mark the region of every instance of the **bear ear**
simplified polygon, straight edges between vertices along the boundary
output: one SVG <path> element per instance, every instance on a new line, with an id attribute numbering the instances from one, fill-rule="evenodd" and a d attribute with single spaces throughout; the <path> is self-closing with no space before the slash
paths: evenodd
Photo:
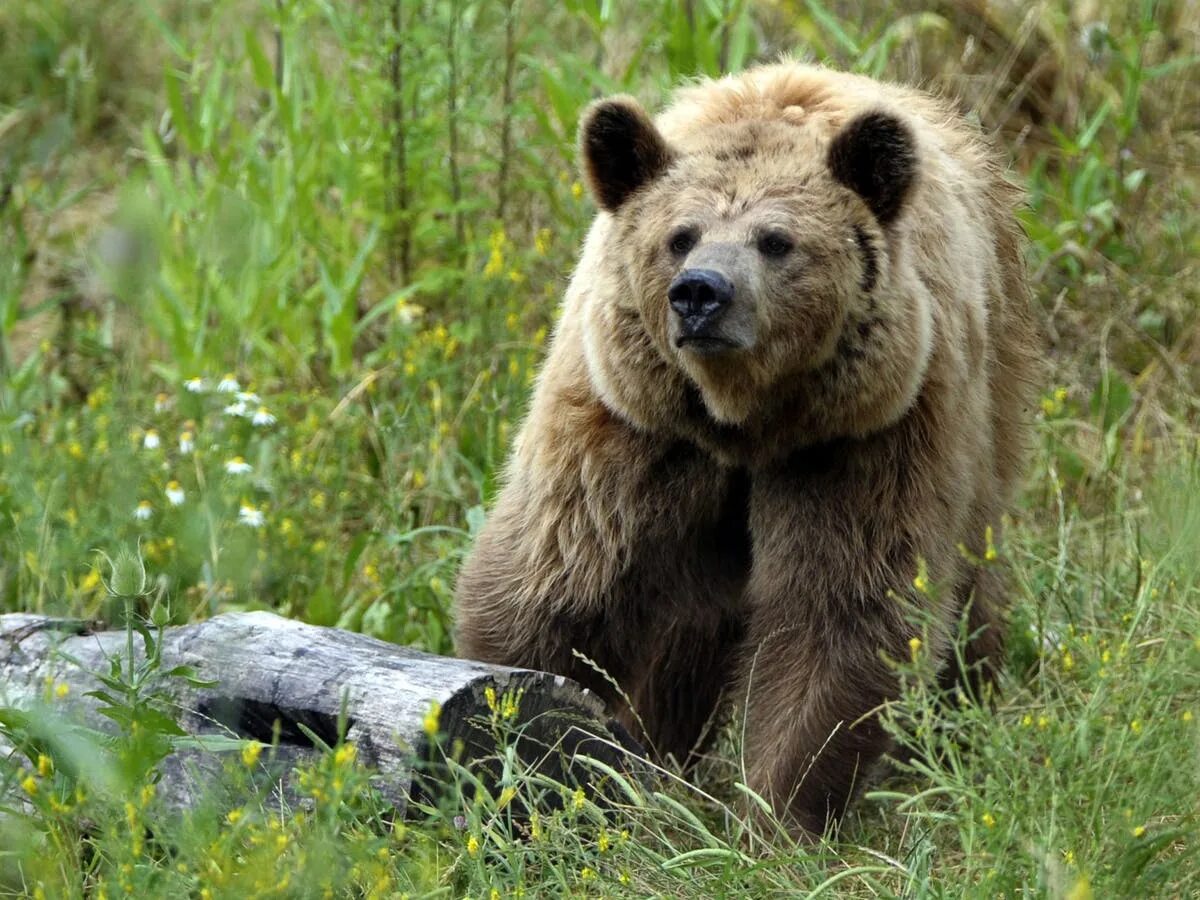
<path id="1" fill-rule="evenodd" d="M 580 149 L 586 179 L 599 207 L 612 213 L 635 191 L 664 172 L 674 156 L 651 119 L 636 100 L 627 96 L 617 96 L 593 102 L 583 114 L 580 129 Z"/>
<path id="2" fill-rule="evenodd" d="M 834 138 L 828 150 L 827 163 L 835 179 L 861 196 L 880 223 L 885 226 L 893 222 L 901 210 L 915 178 L 916 170 L 915 142 L 910 129 L 898 117 L 882 111 L 871 111 L 859 115 L 844 126 Z"/>

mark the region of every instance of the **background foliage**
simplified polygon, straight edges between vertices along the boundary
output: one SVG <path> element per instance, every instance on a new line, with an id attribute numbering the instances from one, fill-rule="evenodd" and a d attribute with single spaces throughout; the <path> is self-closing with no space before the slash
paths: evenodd
<path id="1" fill-rule="evenodd" d="M 1196 710 L 1200 696 L 1197 439 L 1200 92 L 1196 88 L 1200 11 L 1193 2 L 820 2 L 537 0 L 203 0 L 9 0 L 0 7 L 0 608 L 125 621 L 127 611 L 179 623 L 231 609 L 261 608 L 446 652 L 454 570 L 483 518 L 591 208 L 577 179 L 572 139 L 580 108 L 600 93 L 631 91 L 653 108 L 682 77 L 731 71 L 784 52 L 948 92 L 1011 152 L 1015 177 L 1027 186 L 1030 266 L 1053 367 L 1042 400 L 1039 448 L 1003 554 L 1016 573 L 1009 684 L 999 709 L 939 711 L 915 680 L 891 726 L 931 760 L 884 783 L 831 843 L 806 848 L 741 823 L 735 734 L 689 786 L 632 796 L 624 816 L 603 818 L 587 796 L 566 795 L 564 809 L 514 839 L 503 794 L 437 810 L 409 829 L 381 827 L 365 779 L 344 747 L 311 777 L 312 809 L 209 808 L 182 822 L 162 819 L 153 794 L 157 747 L 124 735 L 82 768 L 63 765 L 66 741 L 54 715 L 0 718 L 0 733 L 20 749 L 0 765 L 7 814 L 0 809 L 0 892 L 37 896 L 451 895 L 697 895 L 819 891 L 860 895 L 1182 896 L 1198 891 Z M 141 550 L 149 577 L 144 590 L 114 593 L 102 559 Z M 126 717 L 153 727 L 153 678 L 127 698 Z M 554 789 L 514 771 L 513 792 Z M 232 758 L 233 779 L 260 750 Z"/>

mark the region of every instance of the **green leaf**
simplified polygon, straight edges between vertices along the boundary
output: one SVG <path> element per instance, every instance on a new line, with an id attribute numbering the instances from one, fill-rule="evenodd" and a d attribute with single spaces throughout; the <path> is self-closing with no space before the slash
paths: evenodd
<path id="1" fill-rule="evenodd" d="M 165 75 L 165 88 L 168 108 L 175 131 L 185 148 L 193 152 L 199 151 L 201 147 L 200 133 L 187 109 L 183 95 L 183 90 L 186 83 L 186 77 L 172 68 L 167 68 Z"/>
<path id="2" fill-rule="evenodd" d="M 825 32 L 832 36 L 837 45 L 853 57 L 857 57 L 861 54 L 860 45 L 844 28 L 838 18 L 827 9 L 817 0 L 806 0 L 806 7 Z"/>
<path id="3" fill-rule="evenodd" d="M 1122 375 L 1111 369 L 1107 369 L 1102 374 L 1101 379 L 1090 400 L 1090 406 L 1093 416 L 1099 419 L 1101 429 L 1106 432 L 1118 424 L 1132 408 L 1134 403 L 1134 391 Z"/>
<path id="4" fill-rule="evenodd" d="M 162 673 L 165 678 L 178 678 L 183 680 L 193 687 L 202 688 L 208 688 L 217 686 L 220 681 L 205 679 L 199 676 L 198 670 L 194 666 L 188 665 L 179 665 Z"/>
<path id="5" fill-rule="evenodd" d="M 272 91 L 275 86 L 274 70 L 253 29 L 247 28 L 243 34 L 246 51 L 250 61 L 255 82 L 263 91 Z"/>
<path id="6" fill-rule="evenodd" d="M 1112 108 L 1112 101 L 1106 97 L 1090 121 L 1079 136 L 1076 142 L 1080 150 L 1086 151 L 1091 145 L 1099 130 L 1107 120 Z"/>
<path id="7" fill-rule="evenodd" d="M 223 753 L 240 751 L 250 744 L 258 742 L 222 735 L 183 735 L 171 739 L 170 744 L 174 750 L 197 750 L 214 753 Z"/>

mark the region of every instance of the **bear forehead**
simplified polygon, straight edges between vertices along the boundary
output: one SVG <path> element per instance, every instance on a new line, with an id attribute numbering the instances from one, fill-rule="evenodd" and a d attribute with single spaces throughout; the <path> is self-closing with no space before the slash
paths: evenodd
<path id="1" fill-rule="evenodd" d="M 772 218 L 784 222 L 821 215 L 827 204 L 820 201 L 824 191 L 818 188 L 811 174 L 781 171 L 773 177 L 765 178 L 752 167 L 742 166 L 715 171 L 708 165 L 698 171 L 684 168 L 665 179 L 658 190 L 658 199 L 652 200 L 654 206 L 668 216 L 681 216 L 689 220 L 728 219 L 751 213 L 757 218 Z M 647 225 L 661 224 L 656 221 L 646 221 Z"/>
<path id="2" fill-rule="evenodd" d="M 794 201 L 803 196 L 806 207 L 827 194 L 831 200 L 836 193 L 824 162 L 829 140 L 826 130 L 818 124 L 799 126 L 777 121 L 748 121 L 714 126 L 704 136 L 696 136 L 675 146 L 678 155 L 655 192 L 657 205 L 670 198 L 668 205 L 676 209 L 725 216 L 741 214 L 757 207 L 795 214 Z"/>
<path id="3" fill-rule="evenodd" d="M 753 160 L 767 161 L 784 159 L 793 163 L 811 158 L 827 146 L 832 136 L 832 131 L 825 120 L 812 118 L 794 122 L 783 120 L 756 119 L 716 124 L 684 135 L 672 142 L 672 147 L 683 156 L 709 157 L 718 162 L 749 162 Z"/>

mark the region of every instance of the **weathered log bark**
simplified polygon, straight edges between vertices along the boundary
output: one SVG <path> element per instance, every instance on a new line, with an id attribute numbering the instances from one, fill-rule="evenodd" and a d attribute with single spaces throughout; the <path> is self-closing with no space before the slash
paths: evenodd
<path id="1" fill-rule="evenodd" d="M 432 655 L 346 631 L 308 625 L 263 612 L 222 614 L 202 623 L 165 629 L 161 634 L 162 672 L 187 664 L 216 686 L 196 688 L 179 678 L 164 679 L 182 727 L 192 735 L 221 735 L 252 739 L 276 746 L 262 757 L 278 790 L 292 798 L 289 776 L 295 765 L 319 757 L 321 743 L 336 744 L 343 728 L 345 741 L 356 744 L 360 761 L 378 772 L 376 788 L 404 814 L 411 800 L 437 801 L 445 771 L 441 749 L 462 745 L 461 762 L 486 783 L 494 778 L 501 765 L 490 724 L 505 696 L 520 698 L 507 719 L 518 761 L 559 781 L 586 783 L 596 771 L 578 762 L 581 753 L 627 772 L 641 751 L 617 722 L 610 721 L 599 698 L 569 680 L 554 675 Z M 100 686 L 92 672 L 107 672 L 112 658 L 126 655 L 125 631 L 91 631 L 87 622 L 14 614 L 0 616 L 0 695 L 9 706 L 35 707 L 48 679 L 69 685 L 67 700 L 90 726 L 111 731 L 114 724 L 97 712 L 98 702 L 84 695 Z M 187 807 L 218 785 L 219 754 L 177 750 L 165 763 L 159 794 L 171 807 Z M 431 741 L 424 726 L 433 702 L 440 706 L 438 742 Z M 142 639 L 135 638 L 135 654 L 142 654 Z"/>

